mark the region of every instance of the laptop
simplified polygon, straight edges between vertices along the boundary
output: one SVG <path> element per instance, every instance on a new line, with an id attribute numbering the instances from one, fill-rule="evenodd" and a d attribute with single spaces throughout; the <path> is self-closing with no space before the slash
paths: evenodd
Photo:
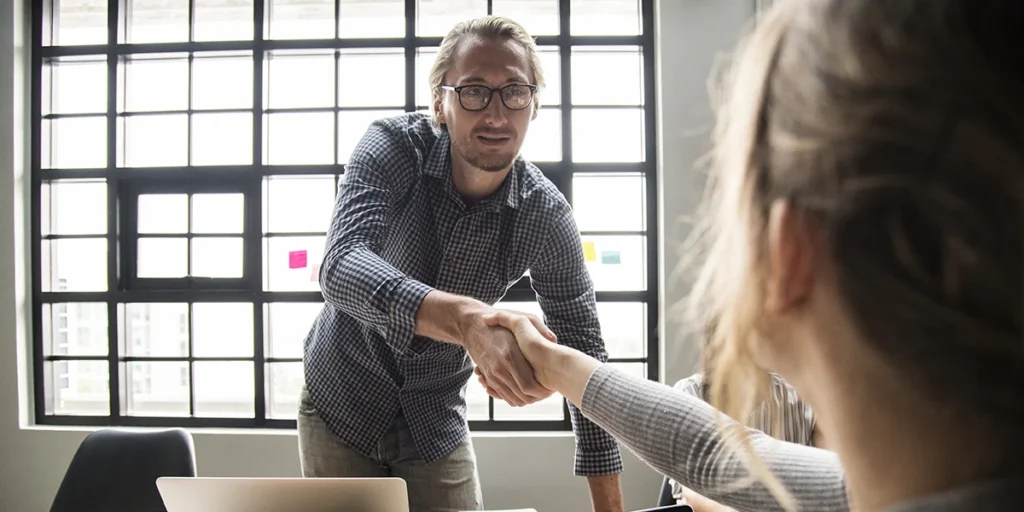
<path id="1" fill-rule="evenodd" d="M 162 477 L 157 479 L 156 484 L 168 512 L 409 512 L 409 500 L 405 481 L 399 478 L 220 478 L 198 477 Z"/>

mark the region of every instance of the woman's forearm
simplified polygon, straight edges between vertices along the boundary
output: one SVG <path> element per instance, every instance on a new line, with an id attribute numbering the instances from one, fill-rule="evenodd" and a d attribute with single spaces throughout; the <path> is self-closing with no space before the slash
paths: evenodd
<path id="1" fill-rule="evenodd" d="M 596 359 L 579 351 L 567 347 L 548 343 L 550 344 L 537 344 L 531 347 L 535 353 L 526 353 L 527 359 L 534 362 L 535 376 L 540 384 L 545 387 L 561 394 L 574 405 L 581 407 L 582 398 L 589 379 L 594 372 L 602 363 Z"/>
<path id="2" fill-rule="evenodd" d="M 658 383 L 630 376 L 608 365 L 596 365 L 579 396 L 581 411 L 596 424 L 610 433 L 655 469 L 691 489 L 713 500 L 740 510 L 781 511 L 782 507 L 765 486 L 757 481 L 750 483 L 750 473 L 741 453 L 732 450 L 731 445 L 718 430 L 718 412 L 706 402 Z M 837 456 L 832 452 L 777 440 L 755 430 L 745 429 L 754 452 L 793 496 L 801 510 L 844 511 L 849 510 L 843 471 Z M 581 360 L 568 358 L 569 373 L 586 371 Z M 562 378 L 576 393 L 577 377 L 568 375 Z"/>

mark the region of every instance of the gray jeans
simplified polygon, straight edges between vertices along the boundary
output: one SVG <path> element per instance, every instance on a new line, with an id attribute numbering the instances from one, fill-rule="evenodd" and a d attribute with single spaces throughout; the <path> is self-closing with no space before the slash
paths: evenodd
<path id="1" fill-rule="evenodd" d="M 304 387 L 301 391 L 297 422 L 300 463 L 304 477 L 398 477 L 404 479 L 408 489 L 411 512 L 450 512 L 482 510 L 482 501 L 475 455 L 471 439 L 467 437 L 453 452 L 443 459 L 427 463 L 419 455 L 404 417 L 400 415 L 379 441 L 375 457 L 367 457 L 350 448 L 328 428 L 319 416 Z"/>

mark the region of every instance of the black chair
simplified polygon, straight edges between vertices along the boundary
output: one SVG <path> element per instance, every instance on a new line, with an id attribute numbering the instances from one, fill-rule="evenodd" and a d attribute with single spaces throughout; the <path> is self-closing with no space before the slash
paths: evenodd
<path id="1" fill-rule="evenodd" d="M 659 508 L 676 504 L 676 501 L 672 494 L 672 490 L 669 477 L 664 477 L 660 491 L 658 502 Z"/>
<path id="2" fill-rule="evenodd" d="M 82 442 L 71 462 L 52 504 L 50 512 L 167 512 L 154 481 L 161 476 L 194 477 L 196 473 L 193 439 L 186 430 L 176 429 L 153 432 L 133 432 L 110 429 L 104 429 L 91 434 Z"/>

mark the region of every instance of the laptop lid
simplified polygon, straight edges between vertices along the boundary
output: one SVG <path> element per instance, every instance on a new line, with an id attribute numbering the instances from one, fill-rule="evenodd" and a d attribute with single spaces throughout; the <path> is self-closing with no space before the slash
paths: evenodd
<path id="1" fill-rule="evenodd" d="M 401 478 L 246 478 L 162 477 L 155 482 L 168 512 L 410 512 L 406 483 Z"/>

